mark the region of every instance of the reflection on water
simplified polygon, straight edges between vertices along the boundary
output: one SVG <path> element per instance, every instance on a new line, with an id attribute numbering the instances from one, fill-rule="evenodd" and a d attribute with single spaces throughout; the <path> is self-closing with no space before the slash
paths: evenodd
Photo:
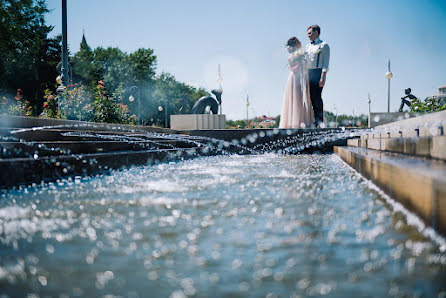
<path id="1" fill-rule="evenodd" d="M 109 175 L 86 178 L 77 178 L 16 190 L 2 191 L 0 199 L 0 292 L 12 297 L 33 294 L 41 296 L 79 296 L 94 297 L 108 295 L 136 297 L 247 296 L 285 297 L 290 296 L 431 296 L 446 295 L 446 253 L 434 242 L 426 238 L 414 227 L 406 224 L 406 216 L 393 210 L 371 185 L 333 155 L 310 155 L 288 156 L 267 154 L 252 156 L 218 156 L 113 172 Z"/>

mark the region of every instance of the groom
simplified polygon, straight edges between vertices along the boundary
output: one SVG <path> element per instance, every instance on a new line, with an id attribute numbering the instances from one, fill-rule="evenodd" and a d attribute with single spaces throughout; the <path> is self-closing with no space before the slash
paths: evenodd
<path id="1" fill-rule="evenodd" d="M 308 26 L 307 35 L 311 42 L 312 43 L 306 46 L 306 51 L 309 57 L 309 63 L 308 65 L 309 73 L 310 95 L 314 112 L 316 126 L 319 127 L 323 121 L 323 102 L 321 96 L 322 90 L 325 84 L 326 78 L 326 74 L 328 70 L 330 54 L 330 49 L 327 43 L 322 41 L 319 39 L 320 31 L 320 27 L 317 25 Z"/>

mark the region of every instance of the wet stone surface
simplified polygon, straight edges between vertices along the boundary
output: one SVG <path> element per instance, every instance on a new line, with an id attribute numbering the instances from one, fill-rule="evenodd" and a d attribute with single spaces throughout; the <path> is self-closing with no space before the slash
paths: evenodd
<path id="1" fill-rule="evenodd" d="M 288 156 L 266 154 L 253 156 L 229 156 L 207 157 L 181 162 L 116 171 L 104 176 L 77 178 L 16 190 L 3 190 L 0 195 L 0 293 L 9 297 L 23 296 L 96 297 L 108 295 L 131 297 L 243 296 L 268 297 L 311 296 L 437 297 L 446 294 L 446 254 L 443 239 L 435 241 L 421 233 L 422 227 L 406 224 L 411 219 L 394 209 L 378 191 L 334 155 L 306 155 Z"/>

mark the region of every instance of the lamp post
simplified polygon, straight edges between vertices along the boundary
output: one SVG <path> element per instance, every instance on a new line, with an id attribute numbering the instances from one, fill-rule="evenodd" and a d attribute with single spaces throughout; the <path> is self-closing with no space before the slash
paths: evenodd
<path id="1" fill-rule="evenodd" d="M 161 102 L 164 102 L 164 108 L 163 108 L 161 104 L 158 108 L 158 109 L 161 113 L 164 109 L 165 112 L 165 127 L 166 129 L 168 125 L 167 112 L 167 100 L 163 99 L 162 98 Z"/>
<path id="2" fill-rule="evenodd" d="M 247 123 L 246 128 L 249 128 L 249 122 L 248 113 L 248 109 L 250 105 L 249 100 L 249 96 L 247 93 L 246 102 L 246 115 Z"/>
<path id="3" fill-rule="evenodd" d="M 370 129 L 371 125 L 371 104 L 370 93 L 368 93 L 368 113 L 369 111 L 368 120 L 368 126 Z"/>
<path id="4" fill-rule="evenodd" d="M 256 112 L 254 108 L 250 108 L 252 112 L 253 118 L 253 125 L 255 129 L 257 125 L 257 119 Z"/>
<path id="5" fill-rule="evenodd" d="M 335 117 L 336 128 L 338 128 L 338 119 L 337 121 L 338 117 L 337 108 L 335 104 L 334 103 Z"/>
<path id="6" fill-rule="evenodd" d="M 388 113 L 390 113 L 390 80 L 393 76 L 393 75 L 390 69 L 390 60 L 389 58 L 388 65 L 388 70 L 385 75 L 385 76 L 388 80 Z"/>
<path id="7" fill-rule="evenodd" d="M 138 94 L 137 105 L 138 105 L 137 109 L 138 107 L 138 114 L 137 121 L 139 125 L 140 123 L 140 94 Z M 129 92 L 132 93 L 132 90 L 137 89 L 139 92 L 139 87 L 137 86 L 132 86 L 129 88 Z M 129 101 L 132 102 L 134 101 L 134 96 L 131 94 L 129 97 Z"/>
<path id="8" fill-rule="evenodd" d="M 217 82 L 219 85 L 219 89 L 216 90 L 221 94 L 223 93 L 222 82 L 223 80 L 221 74 L 221 68 L 219 63 L 218 65 L 218 69 Z M 220 107 L 220 113 L 218 114 L 222 114 L 222 106 L 221 101 L 219 105 Z M 221 100 L 221 97 L 220 98 Z"/>
<path id="9" fill-rule="evenodd" d="M 57 89 L 57 92 L 62 92 L 66 90 L 66 86 L 68 85 L 68 58 L 67 37 L 67 0 L 62 0 L 62 58 L 61 79 L 61 83 Z"/>

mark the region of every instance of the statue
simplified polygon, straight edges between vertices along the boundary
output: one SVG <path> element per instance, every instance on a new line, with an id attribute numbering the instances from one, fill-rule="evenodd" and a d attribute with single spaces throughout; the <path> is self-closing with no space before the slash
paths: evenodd
<path id="1" fill-rule="evenodd" d="M 215 95 L 215 98 L 210 96 L 204 96 L 199 99 L 192 108 L 191 113 L 192 114 L 204 114 L 207 107 L 209 106 L 213 114 L 217 114 L 218 112 L 219 105 L 221 105 L 221 99 L 222 91 L 220 90 L 214 90 L 210 91 Z"/>
<path id="2" fill-rule="evenodd" d="M 402 112 L 405 104 L 410 108 L 411 104 L 411 101 L 414 99 L 418 99 L 413 95 L 411 93 L 411 88 L 406 88 L 405 91 L 406 96 L 402 97 L 401 99 L 402 101 L 399 110 L 399 112 Z M 405 99 L 408 98 L 409 98 L 409 100 Z"/>

